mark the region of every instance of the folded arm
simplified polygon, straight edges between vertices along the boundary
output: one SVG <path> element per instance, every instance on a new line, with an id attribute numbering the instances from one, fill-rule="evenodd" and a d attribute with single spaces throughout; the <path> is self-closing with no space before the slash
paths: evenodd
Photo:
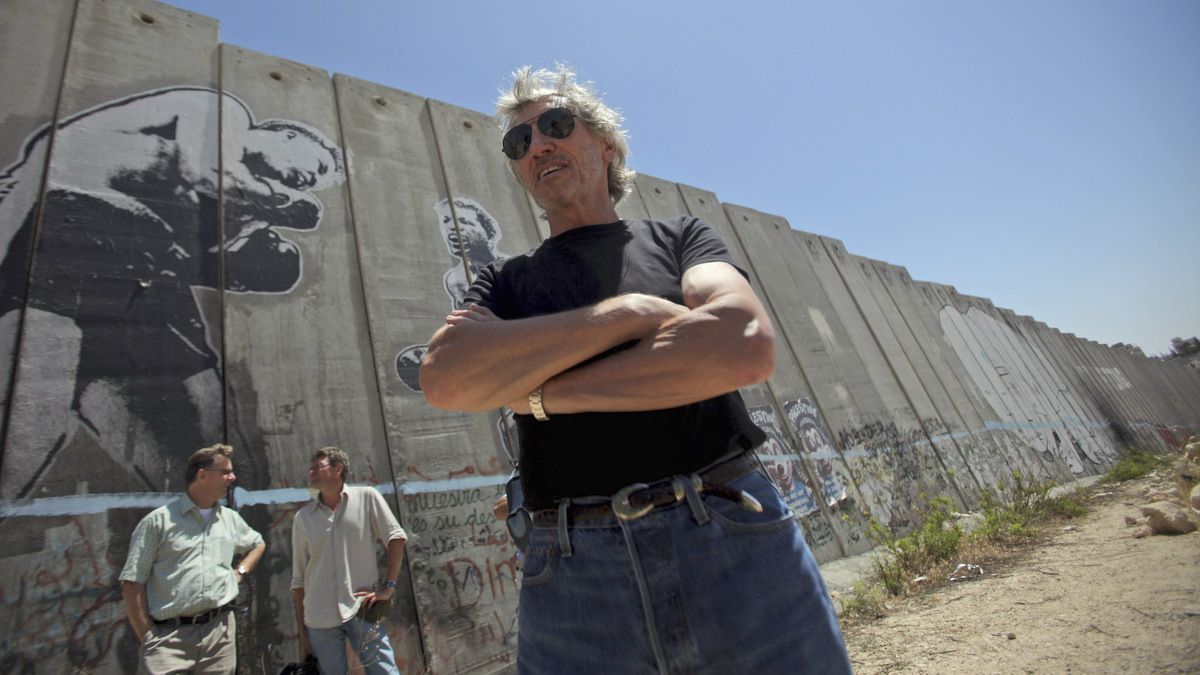
<path id="1" fill-rule="evenodd" d="M 463 317 L 460 324 L 449 324 L 437 333 L 430 347 L 460 326 L 469 326 L 476 334 L 507 337 L 473 368 L 471 375 L 455 383 L 467 395 L 474 393 L 472 379 L 494 378 L 480 408 L 452 408 L 484 410 L 507 404 L 518 413 L 530 413 L 526 395 L 544 382 L 543 401 L 548 413 L 635 411 L 667 408 L 704 400 L 767 379 L 774 370 L 774 334 L 764 309 L 741 274 L 728 263 L 716 262 L 697 265 L 685 271 L 682 287 L 686 307 L 655 298 L 659 312 L 633 313 L 635 319 L 606 307 L 606 303 L 649 296 L 618 296 L 589 308 L 533 319 L 501 321 L 488 313 Z M 573 366 L 618 344 L 637 339 L 635 347 L 573 370 Z M 430 360 L 428 356 L 422 371 L 422 389 Z M 427 389 L 432 404 L 438 405 Z"/>
<path id="2" fill-rule="evenodd" d="M 657 410 L 694 403 L 764 381 L 773 373 L 775 361 L 773 330 L 765 311 L 746 280 L 728 263 L 716 262 L 690 267 L 683 277 L 684 298 L 689 310 L 666 321 L 631 349 L 550 378 L 543 387 L 543 404 L 548 414 Z M 518 412 L 529 413 L 527 400 L 519 399 L 509 404 Z"/>
<path id="3" fill-rule="evenodd" d="M 501 320 L 485 308 L 473 305 L 468 309 L 454 311 L 431 340 L 420 373 L 421 389 L 430 404 L 438 408 L 471 411 L 491 410 L 523 397 L 547 379 L 615 346 L 644 337 L 670 318 L 685 312 L 686 308 L 656 297 L 639 294 L 626 294 L 607 299 L 595 305 L 560 313 L 507 321 Z"/>

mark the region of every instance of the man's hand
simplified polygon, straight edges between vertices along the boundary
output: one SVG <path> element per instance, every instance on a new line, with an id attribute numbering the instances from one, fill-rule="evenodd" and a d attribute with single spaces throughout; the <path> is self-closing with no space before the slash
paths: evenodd
<path id="1" fill-rule="evenodd" d="M 370 589 L 360 589 L 354 593 L 354 597 L 362 597 L 368 607 L 372 606 L 377 602 L 387 601 L 393 596 L 394 589 L 385 587 L 378 591 Z"/>
<path id="2" fill-rule="evenodd" d="M 451 325 L 457 325 L 468 322 L 483 323 L 495 321 L 504 321 L 500 317 L 496 316 L 492 311 L 485 307 L 474 304 L 472 304 L 466 309 L 454 310 L 446 318 L 445 323 Z"/>
<path id="3" fill-rule="evenodd" d="M 122 581 L 122 594 L 128 620 L 131 628 L 139 643 L 143 642 L 152 625 L 152 619 L 149 613 L 147 595 L 144 585 L 133 581 Z"/>
<path id="4" fill-rule="evenodd" d="M 509 507 L 507 495 L 500 498 L 495 504 L 493 508 L 493 514 L 496 519 L 501 521 L 505 521 L 509 514 Z"/>

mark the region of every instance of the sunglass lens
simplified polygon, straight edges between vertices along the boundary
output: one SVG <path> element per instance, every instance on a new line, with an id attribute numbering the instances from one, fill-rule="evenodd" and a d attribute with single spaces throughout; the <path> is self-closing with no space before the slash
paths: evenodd
<path id="1" fill-rule="evenodd" d="M 566 138 L 572 133 L 574 126 L 574 115 L 569 109 L 560 107 L 548 111 L 538 118 L 538 125 L 541 132 L 550 137 L 560 139 Z"/>
<path id="2" fill-rule="evenodd" d="M 527 151 L 531 143 L 532 131 L 532 127 L 528 124 L 522 124 L 515 127 L 505 134 L 502 145 L 504 154 L 514 161 L 519 160 Z"/>
<path id="3" fill-rule="evenodd" d="M 547 111 L 540 116 L 536 122 L 542 134 L 551 138 L 564 139 L 572 133 L 575 125 L 575 115 L 567 108 L 559 107 Z M 515 161 L 523 157 L 530 147 L 532 140 L 532 128 L 530 124 L 526 123 L 515 127 L 505 134 L 502 145 L 504 154 Z"/>

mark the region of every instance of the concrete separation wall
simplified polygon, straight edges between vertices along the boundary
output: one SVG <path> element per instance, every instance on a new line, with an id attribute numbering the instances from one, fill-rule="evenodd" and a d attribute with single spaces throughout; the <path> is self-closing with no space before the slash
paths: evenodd
<path id="1" fill-rule="evenodd" d="M 520 562 L 504 525 L 491 515 L 515 455 L 508 416 L 438 411 L 424 403 L 416 378 L 426 342 L 486 263 L 530 248 L 547 235 L 532 204 L 506 172 L 494 122 L 488 115 L 219 42 L 217 21 L 147 0 L 8 0 L 0 5 L 0 535 L 0 672 L 133 672 L 136 654 L 117 581 L 133 527 L 146 512 L 184 489 L 183 463 L 194 450 L 218 441 L 233 444 L 239 481 L 230 502 L 269 542 L 265 560 L 243 588 L 239 635 L 240 673 L 276 672 L 299 654 L 290 583 L 290 518 L 308 499 L 306 468 L 315 448 L 337 444 L 351 456 L 350 481 L 380 489 L 410 535 L 398 604 L 386 625 L 405 673 L 513 672 Z M 618 207 L 623 218 L 698 215 L 720 232 L 766 305 L 779 334 L 777 371 L 768 382 L 743 391 L 752 415 L 770 437 L 758 453 L 822 563 L 867 552 L 871 518 L 904 532 L 928 498 L 945 496 L 967 511 L 977 505 L 979 491 L 1020 474 L 1064 483 L 1104 472 L 1126 446 L 1165 450 L 1200 428 L 1200 372 L 1084 340 L 941 284 L 912 280 L 903 267 L 854 255 L 835 238 L 798 231 L 781 217 L 720 201 L 714 192 L 640 175 L 634 193 Z"/>

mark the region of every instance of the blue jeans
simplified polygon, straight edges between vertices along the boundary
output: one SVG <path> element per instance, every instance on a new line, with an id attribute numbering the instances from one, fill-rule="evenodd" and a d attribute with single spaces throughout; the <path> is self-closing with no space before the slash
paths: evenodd
<path id="1" fill-rule="evenodd" d="M 312 652 L 316 657 L 321 675 L 344 675 L 349 671 L 345 643 L 348 639 L 367 674 L 394 675 L 398 673 L 393 651 L 387 636 L 384 623 L 371 624 L 355 616 L 340 626 L 326 629 L 306 627 Z"/>
<path id="2" fill-rule="evenodd" d="M 525 559 L 519 606 L 518 672 L 524 675 L 603 673 L 644 674 L 818 673 L 824 675 L 852 672 L 834 609 L 816 564 L 790 511 L 768 479 L 754 470 L 730 482 L 729 486 L 749 492 L 761 502 L 765 511 L 755 514 L 722 497 L 698 493 L 688 482 L 685 501 L 628 522 L 611 516 L 574 525 L 535 528 Z"/>

